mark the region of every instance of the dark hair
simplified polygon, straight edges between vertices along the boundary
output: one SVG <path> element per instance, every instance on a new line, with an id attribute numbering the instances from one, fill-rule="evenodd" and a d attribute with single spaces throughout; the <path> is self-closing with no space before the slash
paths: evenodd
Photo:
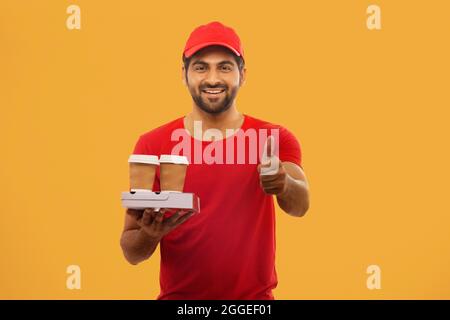
<path id="1" fill-rule="evenodd" d="M 240 56 L 238 56 L 235 54 L 233 54 L 233 56 L 238 66 L 240 72 L 242 72 L 243 69 L 245 65 L 244 59 Z M 182 58 L 186 74 L 187 75 L 188 68 L 190 63 L 192 59 L 197 53 L 188 58 L 183 55 Z"/>

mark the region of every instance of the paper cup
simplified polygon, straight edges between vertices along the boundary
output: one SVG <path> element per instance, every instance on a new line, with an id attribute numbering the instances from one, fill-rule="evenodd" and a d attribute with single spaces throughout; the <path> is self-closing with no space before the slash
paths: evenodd
<path id="1" fill-rule="evenodd" d="M 189 163 L 187 157 L 183 156 L 171 155 L 161 155 L 159 159 L 160 167 L 160 181 L 161 191 L 181 192 L 183 191 L 186 173 L 187 167 Z"/>
<path id="2" fill-rule="evenodd" d="M 158 157 L 153 155 L 147 155 L 133 154 L 128 158 L 129 166 L 130 190 L 138 190 L 140 191 L 145 190 L 152 191 L 154 181 L 156 172 L 156 168 L 159 164 Z"/>

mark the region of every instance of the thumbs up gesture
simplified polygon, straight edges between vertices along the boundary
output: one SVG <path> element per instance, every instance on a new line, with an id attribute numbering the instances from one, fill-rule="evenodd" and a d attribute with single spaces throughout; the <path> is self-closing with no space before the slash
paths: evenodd
<path id="1" fill-rule="evenodd" d="M 257 167 L 259 174 L 260 180 L 260 184 L 263 189 L 265 193 L 270 194 L 278 195 L 286 191 L 288 182 L 288 176 L 281 162 L 278 157 L 274 153 L 274 146 L 275 142 L 273 136 L 269 136 L 266 141 L 263 151 L 261 162 Z"/>

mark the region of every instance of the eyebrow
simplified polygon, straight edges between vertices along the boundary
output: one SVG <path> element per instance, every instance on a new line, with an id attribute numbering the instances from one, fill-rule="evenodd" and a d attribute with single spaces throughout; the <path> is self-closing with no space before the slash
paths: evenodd
<path id="1" fill-rule="evenodd" d="M 224 60 L 220 62 L 217 64 L 220 66 L 227 64 L 233 65 L 233 62 L 229 60 Z M 198 65 L 196 64 L 203 65 L 209 65 L 208 63 L 202 60 L 198 60 L 191 64 L 194 65 Z"/>

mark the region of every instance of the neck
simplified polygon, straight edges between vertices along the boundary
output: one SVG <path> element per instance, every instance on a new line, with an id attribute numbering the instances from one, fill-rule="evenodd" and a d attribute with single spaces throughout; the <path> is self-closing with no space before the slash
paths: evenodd
<path id="1" fill-rule="evenodd" d="M 227 110 L 219 114 L 211 114 L 204 111 L 194 104 L 192 112 L 187 115 L 184 120 L 184 125 L 186 130 L 192 135 L 194 134 L 194 121 L 201 121 L 202 129 L 204 131 L 211 129 L 217 129 L 221 131 L 224 138 L 231 134 L 227 129 L 233 129 L 233 130 L 241 128 L 244 118 L 244 116 L 236 110 L 235 103 Z"/>
<path id="2" fill-rule="evenodd" d="M 192 112 L 185 117 L 189 127 L 193 125 L 194 121 L 201 121 L 203 129 L 206 130 L 212 128 L 221 130 L 232 129 L 236 129 L 240 128 L 243 115 L 239 113 L 234 103 L 228 110 L 218 114 L 212 114 L 204 111 L 198 107 L 199 106 L 194 105 Z"/>

